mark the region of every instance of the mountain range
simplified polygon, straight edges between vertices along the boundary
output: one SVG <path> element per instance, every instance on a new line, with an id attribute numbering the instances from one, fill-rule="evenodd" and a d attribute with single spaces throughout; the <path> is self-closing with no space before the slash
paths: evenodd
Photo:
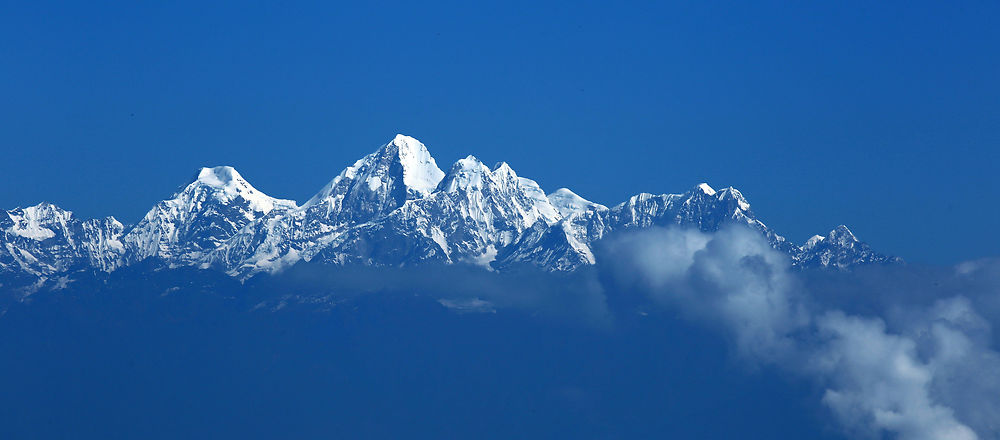
<path id="1" fill-rule="evenodd" d="M 534 180 L 518 176 L 506 162 L 490 167 L 471 155 L 442 170 L 421 141 L 400 134 L 383 146 L 347 167 L 305 203 L 271 197 L 254 187 L 230 166 L 204 168 L 171 198 L 157 203 L 136 225 L 124 225 L 113 217 L 83 220 L 50 203 L 10 210 L 0 217 L 0 274 L 45 282 L 79 271 L 110 272 L 140 263 L 168 267 L 184 266 L 220 270 L 243 281 L 258 274 L 274 274 L 303 261 L 338 265 L 403 266 L 426 264 L 467 264 L 502 271 L 524 265 L 556 272 L 567 272 L 596 263 L 595 245 L 611 233 L 674 224 L 711 233 L 727 225 L 742 225 L 759 232 L 774 248 L 786 253 L 795 267 L 849 268 L 856 265 L 901 262 L 899 258 L 878 254 L 843 225 L 796 246 L 758 220 L 743 194 L 733 187 L 716 190 L 704 182 L 681 194 L 637 194 L 612 208 L 589 201 L 563 187 L 547 194 Z"/>

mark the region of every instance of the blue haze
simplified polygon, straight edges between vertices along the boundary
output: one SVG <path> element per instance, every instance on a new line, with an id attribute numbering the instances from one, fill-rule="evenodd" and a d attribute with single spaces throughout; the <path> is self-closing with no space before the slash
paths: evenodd
<path id="1" fill-rule="evenodd" d="M 769 371 L 750 372 L 736 361 L 717 335 L 658 311 L 645 318 L 631 312 L 610 329 L 577 320 L 554 320 L 507 309 L 491 313 L 460 314 L 446 309 L 429 297 L 387 291 L 351 298 L 328 311 L 293 304 L 276 312 L 267 307 L 248 312 L 248 304 L 271 297 L 276 289 L 254 290 L 217 274 L 182 270 L 149 274 L 141 280 L 126 274 L 101 288 L 84 279 L 58 295 L 40 295 L 31 305 L 11 307 L 0 321 L 0 337 L 0 422 L 0 436 L 7 438 L 248 438 L 673 438 L 724 439 L 739 431 L 741 438 L 839 438 L 836 426 L 816 404 L 819 391 Z M 191 283 L 162 294 L 163 286 Z"/>

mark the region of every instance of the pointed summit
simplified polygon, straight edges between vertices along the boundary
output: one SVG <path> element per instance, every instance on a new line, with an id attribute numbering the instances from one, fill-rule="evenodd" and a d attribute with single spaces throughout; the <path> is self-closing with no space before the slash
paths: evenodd
<path id="1" fill-rule="evenodd" d="M 124 236 L 123 241 L 128 251 L 126 257 L 130 263 L 153 257 L 159 257 L 173 264 L 194 262 L 208 251 L 216 247 L 249 223 L 277 209 L 288 210 L 296 207 L 295 202 L 271 197 L 257 190 L 232 167 L 219 166 L 199 169 L 194 180 L 171 198 L 158 203 Z"/>
<path id="2" fill-rule="evenodd" d="M 470 188 L 480 189 L 485 185 L 485 180 L 490 178 L 491 172 L 488 167 L 473 155 L 470 155 L 455 162 L 438 186 L 439 191 L 452 192 L 459 190 L 466 190 Z"/>
<path id="3" fill-rule="evenodd" d="M 433 191 L 445 176 L 423 143 L 411 137 L 398 134 L 388 143 L 346 168 L 302 207 L 314 211 L 327 220 L 348 221 L 362 221 L 382 216 L 401 206 L 407 200 L 423 198 Z"/>
<path id="4" fill-rule="evenodd" d="M 859 241 L 846 225 L 839 225 L 831 231 L 827 236 L 827 240 L 832 243 L 839 243 L 842 247 Z"/>
<path id="5" fill-rule="evenodd" d="M 201 167 L 192 182 L 173 197 L 180 198 L 197 197 L 196 193 L 205 192 L 215 200 L 226 203 L 241 199 L 246 201 L 252 210 L 266 213 L 276 208 L 291 208 L 296 206 L 294 201 L 273 198 L 261 192 L 254 187 L 232 166 Z"/>
<path id="6" fill-rule="evenodd" d="M 795 258 L 798 265 L 802 267 L 828 267 L 844 269 L 861 264 L 884 263 L 901 263 L 901 259 L 880 254 L 873 251 L 869 245 L 857 239 L 847 226 L 839 225 L 831 231 L 824 237 L 817 235 L 810 238 L 800 250 L 799 254 Z"/>
<path id="7" fill-rule="evenodd" d="M 700 192 L 710 196 L 715 195 L 716 191 L 708 184 L 703 182 L 695 186 L 691 191 L 696 193 Z"/>
<path id="8" fill-rule="evenodd" d="M 389 154 L 395 153 L 403 171 L 403 183 L 409 188 L 425 194 L 433 191 L 444 176 L 444 172 L 439 169 L 435 161 L 424 144 L 412 137 L 401 134 L 397 134 L 391 142 L 379 151 Z"/>
<path id="9" fill-rule="evenodd" d="M 507 179 L 512 180 L 518 177 L 514 170 L 505 162 L 498 162 L 494 167 L 491 172 L 500 179 Z"/>
<path id="10" fill-rule="evenodd" d="M 716 195 L 721 201 L 733 201 L 741 210 L 746 211 L 750 210 L 750 205 L 740 191 L 735 188 L 730 186 L 718 192 Z"/>

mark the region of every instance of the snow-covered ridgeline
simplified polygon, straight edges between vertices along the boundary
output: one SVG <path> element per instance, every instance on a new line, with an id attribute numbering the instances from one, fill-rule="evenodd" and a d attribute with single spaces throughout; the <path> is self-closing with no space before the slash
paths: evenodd
<path id="1" fill-rule="evenodd" d="M 42 203 L 35 206 L 6 211 L 0 217 L 0 272 L 15 272 L 41 276 L 49 275 L 87 268 L 110 271 L 120 267 L 124 250 L 121 238 L 125 227 L 112 217 L 82 221 L 74 217 L 72 213 L 50 203 Z"/>
<path id="2" fill-rule="evenodd" d="M 173 266 L 197 264 L 204 258 L 205 254 L 217 248 L 242 228 L 274 210 L 294 209 L 296 205 L 294 201 L 273 198 L 257 190 L 232 167 L 220 166 L 200 169 L 193 181 L 175 194 L 172 198 L 159 202 L 122 238 L 127 249 L 125 263 L 129 264 L 155 257 Z"/>
<path id="3" fill-rule="evenodd" d="M 592 246 L 609 233 L 655 226 L 679 225 L 712 232 L 728 224 L 741 224 L 760 232 L 775 248 L 787 254 L 799 266 L 839 267 L 897 261 L 873 251 L 842 225 L 797 247 L 757 220 L 744 196 L 732 186 L 718 191 L 704 182 L 681 194 L 638 194 L 611 208 L 586 200 L 564 187 L 547 195 L 535 181 L 520 176 L 505 162 L 490 168 L 473 156 L 460 159 L 444 173 L 424 145 L 412 137 L 397 135 L 393 140 L 344 169 L 303 206 L 259 192 L 232 167 L 202 168 L 191 182 L 168 199 L 158 203 L 134 226 L 126 227 L 113 218 L 80 221 L 61 208 L 45 203 L 32 207 L 7 211 L 0 221 L 0 271 L 45 276 L 79 270 L 110 271 L 146 260 L 169 266 L 193 266 L 219 269 L 243 279 L 258 273 L 279 271 L 303 260 L 335 264 L 404 265 L 432 263 L 480 265 L 495 271 L 526 264 L 554 271 L 568 271 L 597 262 Z"/>

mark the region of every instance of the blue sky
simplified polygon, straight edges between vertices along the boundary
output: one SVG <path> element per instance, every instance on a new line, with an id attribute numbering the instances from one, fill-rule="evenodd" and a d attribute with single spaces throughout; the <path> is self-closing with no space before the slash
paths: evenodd
<path id="1" fill-rule="evenodd" d="M 995 254 L 1000 242 L 995 165 L 1000 157 L 1000 26 L 996 25 L 1000 6 L 993 2 L 942 3 L 730 4 L 645 2 L 549 4 L 506 2 L 494 4 L 368 2 L 349 6 L 335 2 L 273 6 L 187 2 L 139 5 L 102 3 L 46 4 L 5 4 L 0 15 L 0 105 L 1 207 L 9 208 L 50 200 L 87 217 L 112 214 L 131 222 L 205 165 L 232 164 L 265 193 L 304 201 L 345 166 L 401 132 L 425 141 L 443 168 L 471 152 L 487 162 L 503 160 L 550 191 L 564 185 L 593 200 L 612 205 L 637 192 L 682 192 L 700 181 L 741 188 L 765 222 L 796 242 L 845 222 L 878 249 L 915 261 L 945 263 Z"/>

